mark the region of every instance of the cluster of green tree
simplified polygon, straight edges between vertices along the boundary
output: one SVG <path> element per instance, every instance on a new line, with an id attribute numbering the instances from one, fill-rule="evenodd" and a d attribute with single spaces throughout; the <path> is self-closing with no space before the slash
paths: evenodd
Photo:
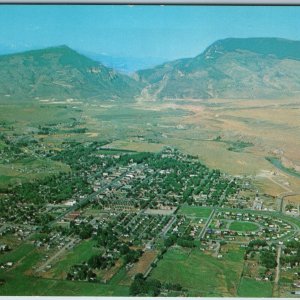
<path id="1" fill-rule="evenodd" d="M 175 243 L 180 246 L 182 247 L 191 248 L 195 247 L 194 238 L 188 235 L 185 235 L 180 237 L 179 238 L 177 234 L 173 234 L 164 240 L 164 245 L 167 249 L 168 248 L 175 244 Z"/>
<path id="2" fill-rule="evenodd" d="M 291 241 L 286 242 L 284 252 L 285 256 L 281 256 L 281 260 L 280 261 L 283 265 L 286 264 L 290 264 L 292 268 L 300 263 L 300 242 L 295 240 L 291 240 Z"/>
<path id="3" fill-rule="evenodd" d="M 257 239 L 258 240 L 254 240 L 250 241 L 246 250 L 246 253 L 251 253 L 249 252 L 254 251 L 259 248 L 266 247 L 268 245 L 266 241 L 265 240 L 261 240 Z"/>
<path id="4" fill-rule="evenodd" d="M 254 145 L 254 144 L 250 142 L 240 141 L 235 141 L 230 143 L 231 144 L 227 149 L 227 150 L 237 152 L 239 152 L 243 151 L 244 148 L 250 147 Z"/>
<path id="5" fill-rule="evenodd" d="M 177 240 L 177 244 L 182 247 L 190 248 L 194 248 L 195 246 L 194 239 L 190 236 L 185 236 L 181 238 L 178 238 Z"/>
<path id="6" fill-rule="evenodd" d="M 49 177 L 31 182 L 24 183 L 21 185 L 15 187 L 10 195 L 10 198 L 12 205 L 11 207 L 20 203 L 24 204 L 25 203 L 34 205 L 40 207 L 48 203 L 59 203 L 65 200 L 69 199 L 76 193 L 84 194 L 88 194 L 92 192 L 92 190 L 86 178 L 73 175 L 69 173 L 60 173 L 57 175 L 49 176 Z M 1 200 L 0 202 L 0 208 L 1 206 Z"/>
<path id="7" fill-rule="evenodd" d="M 295 240 L 289 240 L 291 241 L 287 241 L 285 244 L 286 248 L 285 251 L 288 251 L 288 249 L 299 249 L 300 247 L 300 242 Z"/>
<path id="8" fill-rule="evenodd" d="M 144 275 L 140 273 L 136 275 L 130 287 L 130 295 L 135 296 L 158 296 L 160 293 L 161 287 L 161 283 L 159 280 L 153 279 L 147 279 L 147 280 L 142 276 Z"/>
<path id="9" fill-rule="evenodd" d="M 80 265 L 75 265 L 71 267 L 70 272 L 67 273 L 67 275 L 66 279 L 69 280 L 89 281 L 95 281 L 96 277 L 96 274 L 90 269 L 88 265 L 84 264 L 78 264 Z"/>
<path id="10" fill-rule="evenodd" d="M 43 126 L 39 125 L 38 130 L 39 128 L 38 133 L 40 135 L 48 135 L 53 134 L 59 131 L 58 130 L 57 128 Z"/>
<path id="11" fill-rule="evenodd" d="M 64 132 L 71 133 L 85 133 L 89 130 L 86 128 L 73 128 L 75 129 L 71 129 Z"/>
<path id="12" fill-rule="evenodd" d="M 87 263 L 88 265 L 91 269 L 104 269 L 113 267 L 115 264 L 115 257 L 106 255 L 102 254 L 104 255 L 94 255 L 88 259 Z"/>
<path id="13" fill-rule="evenodd" d="M 264 250 L 260 252 L 260 260 L 261 264 L 267 268 L 267 269 L 271 269 L 276 267 L 277 266 L 276 257 L 276 253 L 274 251 L 270 250 Z"/>
<path id="14" fill-rule="evenodd" d="M 56 152 L 51 158 L 54 160 L 61 161 L 69 165 L 72 169 L 74 171 L 86 170 L 88 166 L 89 167 L 95 165 L 102 165 L 103 159 L 99 158 L 95 154 L 99 148 L 107 143 L 107 140 L 102 142 L 93 142 L 88 144 L 76 143 L 77 142 L 71 143 L 63 143 L 64 150 Z M 112 166 L 116 163 L 114 159 L 109 157 L 104 159 L 107 166 L 107 167 Z"/>
<path id="15" fill-rule="evenodd" d="M 124 256 L 124 261 L 126 264 L 129 263 L 134 263 L 138 261 L 140 256 L 143 254 L 143 251 L 139 249 L 137 250 L 129 249 L 127 253 Z"/>
<path id="16" fill-rule="evenodd" d="M 177 242 L 178 236 L 174 234 L 171 235 L 164 240 L 164 246 L 167 248 L 171 247 L 173 245 Z"/>
<path id="17" fill-rule="evenodd" d="M 154 154 L 146 152 L 141 152 L 137 153 L 127 154 L 121 156 L 118 161 L 121 165 L 127 165 L 130 163 L 136 163 L 138 164 L 143 162 L 145 163 L 149 162 L 147 161 L 154 156 Z"/>
<path id="18" fill-rule="evenodd" d="M 13 197 L 19 199 L 23 202 L 30 203 L 39 204 L 43 202 L 49 203 L 59 203 L 72 197 L 74 193 L 79 192 L 79 190 L 81 194 L 86 194 L 92 192 L 92 190 L 88 183 L 86 178 L 75 176 L 69 173 L 59 173 L 58 175 L 54 175 L 37 181 L 25 183 L 20 186 L 14 188 Z"/>
<path id="19" fill-rule="evenodd" d="M 75 225 L 75 223 L 76 222 L 72 221 L 70 223 L 70 232 L 73 233 L 77 234 L 81 239 L 87 239 L 91 237 L 93 232 L 93 227 L 91 224 L 87 223 L 80 223 L 79 225 Z"/>
<path id="20" fill-rule="evenodd" d="M 163 283 L 162 285 L 164 289 L 171 291 L 182 291 L 183 289 L 183 288 L 180 284 L 176 283 L 172 283 L 168 282 L 167 283 Z"/>
<path id="21" fill-rule="evenodd" d="M 113 248 L 118 242 L 118 238 L 116 233 L 115 233 L 111 224 L 107 224 L 109 225 L 105 228 L 99 227 L 96 234 L 95 238 L 97 241 L 97 245 L 100 246 L 107 248 Z"/>
<path id="22" fill-rule="evenodd" d="M 41 213 L 36 216 L 35 217 L 35 222 L 38 226 L 39 225 L 43 226 L 54 220 L 54 217 L 49 213 Z"/>

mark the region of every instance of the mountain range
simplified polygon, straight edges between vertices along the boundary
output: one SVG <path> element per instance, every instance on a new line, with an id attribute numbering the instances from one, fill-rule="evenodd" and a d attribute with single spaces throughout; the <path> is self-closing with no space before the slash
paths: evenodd
<path id="1" fill-rule="evenodd" d="M 300 41 L 294 41 L 276 38 L 230 38 L 217 41 L 208 47 L 204 52 L 193 58 L 185 58 L 165 63 L 149 69 L 138 71 L 131 77 L 117 72 L 112 69 L 65 46 L 56 47 L 0 56 L 0 98 L 9 97 L 16 99 L 60 99 L 73 98 L 77 99 L 122 100 L 133 100 L 137 97 L 144 100 L 191 99 L 229 98 L 250 99 L 268 98 L 272 99 L 297 96 L 300 91 Z"/>
<path id="2" fill-rule="evenodd" d="M 298 94 L 300 90 L 300 42 L 274 38 L 252 38 L 242 39 L 230 38 L 215 42 L 199 55 L 193 58 L 181 59 L 160 65 L 152 69 L 144 70 L 138 72 L 139 80 L 148 85 L 144 91 L 144 95 L 151 98 L 164 99 L 170 98 L 181 99 L 191 98 L 195 99 L 224 98 L 273 98 L 292 97 Z"/>
<path id="3" fill-rule="evenodd" d="M 79 99 L 122 100 L 132 100 L 134 96 L 140 92 L 141 83 L 140 83 L 128 76 L 119 73 L 65 46 L 29 51 L 22 53 L 6 55 L 0 56 L 0 99 L 4 96 L 17 100 L 38 98 L 41 99 L 55 99 L 59 100 L 68 98 Z"/>

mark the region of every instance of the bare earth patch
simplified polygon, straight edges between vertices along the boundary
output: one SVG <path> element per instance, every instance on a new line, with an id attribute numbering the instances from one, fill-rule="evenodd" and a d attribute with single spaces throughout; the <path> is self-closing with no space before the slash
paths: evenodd
<path id="1" fill-rule="evenodd" d="M 131 277 L 135 276 L 136 274 L 140 273 L 144 274 L 148 269 L 156 257 L 158 252 L 156 251 L 146 251 L 141 257 L 137 263 L 128 271 L 128 275 Z"/>

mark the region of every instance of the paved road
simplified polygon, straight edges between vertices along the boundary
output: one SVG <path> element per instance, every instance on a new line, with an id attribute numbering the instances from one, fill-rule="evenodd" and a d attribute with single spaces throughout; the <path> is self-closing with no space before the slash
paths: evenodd
<path id="1" fill-rule="evenodd" d="M 173 216 L 172 218 L 168 223 L 162 230 L 161 235 L 165 236 L 166 234 L 169 230 L 173 224 L 176 220 L 176 216 Z"/>
<path id="2" fill-rule="evenodd" d="M 204 226 L 199 235 L 199 238 L 202 239 L 205 235 L 206 231 L 212 220 L 216 212 L 216 208 L 214 208 L 206 222 Z"/>
<path id="3" fill-rule="evenodd" d="M 277 254 L 276 263 L 277 261 L 276 273 L 274 283 L 277 284 L 278 284 L 278 283 L 280 276 L 280 259 L 282 247 L 280 244 L 277 249 Z"/>

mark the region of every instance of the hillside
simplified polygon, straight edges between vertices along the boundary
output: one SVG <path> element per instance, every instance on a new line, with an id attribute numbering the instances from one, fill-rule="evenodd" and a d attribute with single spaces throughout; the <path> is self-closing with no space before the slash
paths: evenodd
<path id="1" fill-rule="evenodd" d="M 178 99 L 190 98 L 194 99 L 225 98 L 241 98 L 249 99 L 293 97 L 299 94 L 300 88 L 300 42 L 274 38 L 250 38 L 244 39 L 230 38 L 223 40 L 217 41 L 210 46 L 201 54 L 193 58 L 181 59 L 160 65 L 152 69 L 142 70 L 137 73 L 140 80 L 148 85 L 142 92 L 143 98 L 148 100 L 173 98 Z"/>
<path id="2" fill-rule="evenodd" d="M 120 99 L 125 100 L 133 100 L 135 95 L 140 92 L 140 83 L 127 76 L 116 73 L 115 71 L 76 52 L 66 46 L 56 47 L 31 51 L 15 54 L 0 56 L 0 99 L 27 100 L 36 98 L 43 99 L 55 99 L 59 100 L 69 98 L 85 100 L 90 98 L 102 100 Z"/>

